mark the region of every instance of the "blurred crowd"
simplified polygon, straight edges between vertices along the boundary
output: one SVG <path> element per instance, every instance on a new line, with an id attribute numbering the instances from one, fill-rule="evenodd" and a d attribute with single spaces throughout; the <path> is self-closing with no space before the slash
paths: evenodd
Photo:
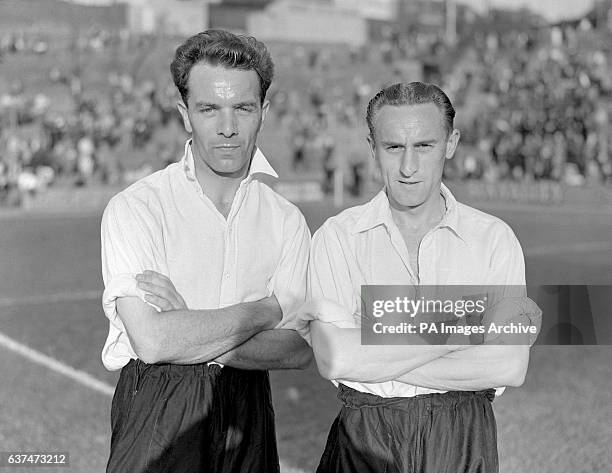
<path id="1" fill-rule="evenodd" d="M 376 173 L 363 138 L 367 132 L 363 118 L 368 101 L 374 93 L 390 83 L 415 76 L 415 62 L 419 66 L 422 79 L 440 84 L 457 108 L 457 125 L 462 133 L 461 145 L 454 160 L 448 163 L 445 170 L 446 178 L 483 180 L 488 182 L 549 180 L 571 186 L 612 183 L 612 147 L 610 114 L 612 110 L 612 64 L 609 50 L 580 45 L 577 31 L 552 29 L 528 34 L 489 35 L 464 47 L 451 68 L 439 67 L 432 58 L 446 58 L 452 54 L 439 37 L 418 35 L 389 39 L 358 53 L 335 57 L 312 55 L 293 64 L 309 66 L 306 75 L 315 78 L 302 88 L 288 87 L 278 95 L 274 109 L 285 119 L 291 137 L 294 169 L 307 168 L 308 161 L 321 163 L 324 173 L 323 191 L 331 192 L 334 172 L 341 168 L 346 186 L 352 194 L 359 194 L 367 181 Z M 390 72 L 383 83 L 376 75 L 378 69 L 372 66 L 374 56 L 381 59 Z M 335 82 L 329 64 L 345 71 L 350 80 Z M 367 69 L 374 70 L 374 75 L 365 76 Z"/>
<path id="2" fill-rule="evenodd" d="M 489 47 L 479 51 L 476 83 L 486 107 L 464 129 L 464 139 L 475 146 L 464 162 L 464 176 L 495 181 L 503 179 L 526 180 L 548 179 L 571 185 L 612 182 L 612 142 L 609 138 L 612 89 L 609 60 L 602 50 L 582 50 L 577 47 L 564 47 L 547 42 L 542 44 L 520 35 L 506 38 L 504 43 L 490 42 Z"/>
<path id="3" fill-rule="evenodd" d="M 0 203 L 15 205 L 23 204 L 34 194 L 53 184 L 75 186 L 124 184 L 154 171 L 152 163 L 142 162 L 136 168 L 124 166 L 124 158 L 137 151 L 144 152 L 165 162 L 175 160 L 177 139 L 160 143 L 153 140 L 155 131 L 178 123 L 174 88 L 169 79 L 156 83 L 152 79 L 136 83 L 129 74 L 108 73 L 103 89 L 89 94 L 84 89 L 79 72 L 53 65 L 48 72 L 48 84 L 62 86 L 68 99 L 61 108 L 47 94 L 40 92 L 34 94 L 25 89 L 21 81 L 17 80 L 9 84 L 8 90 L 0 95 Z M 4 54 L 46 54 L 47 48 L 32 49 L 33 45 L 45 43 L 35 36 L 12 34 L 4 37 L 0 43 Z M 80 38 L 77 47 L 84 53 L 106 53 L 111 37 L 103 32 L 97 32 Z"/>
<path id="4" fill-rule="evenodd" d="M 19 93 L 0 97 L 0 104 L 3 110 L 0 119 L 4 129 L 0 141 L 0 199 L 13 202 L 59 181 L 68 185 L 83 186 L 93 184 L 119 184 L 133 179 L 133 174 L 146 174 L 154 169 L 145 162 L 140 170 L 126 169 L 121 159 L 134 150 L 149 149 L 155 129 L 169 126 L 170 122 L 177 122 L 173 88 L 169 87 L 157 88 L 151 80 L 136 86 L 128 76 L 111 75 L 109 79 L 110 95 L 104 100 L 74 96 L 75 109 L 64 113 L 51 111 L 49 98 L 40 93 L 30 100 Z M 176 152 L 171 141 L 164 143 L 156 143 L 152 152 L 165 161 L 173 160 Z"/>
<path id="5" fill-rule="evenodd" d="M 452 50 L 446 47 L 440 36 L 415 34 L 403 36 L 391 35 L 362 49 L 311 49 L 304 47 L 276 47 L 272 50 L 279 77 L 270 92 L 272 120 L 291 159 L 287 169 L 296 176 L 320 176 L 323 191 L 331 193 L 339 178 L 350 194 L 359 195 L 376 174 L 365 140 L 367 130 L 364 118 L 368 100 L 379 89 L 391 83 L 417 77 L 440 84 L 456 105 L 463 140 L 457 158 L 447 166 L 447 178 L 499 181 L 551 180 L 569 185 L 612 183 L 612 142 L 609 138 L 612 89 L 609 53 L 604 50 L 581 48 L 576 38 L 558 36 L 547 31 L 530 36 L 526 34 L 493 35 Z M 136 80 L 128 73 L 105 72 L 103 89 L 90 94 L 78 71 L 56 65 L 48 71 L 48 83 L 64 84 L 71 105 L 60 110 L 46 91 L 28 91 L 19 80 L 0 91 L 0 203 L 17 204 L 49 185 L 124 184 L 180 156 L 182 126 L 175 108 L 177 94 L 166 72 L 148 80 Z M 0 55 L 47 54 L 50 45 L 38 37 L 12 33 L 0 38 Z M 114 41 L 135 41 L 134 37 L 118 38 L 101 31 L 79 38 L 77 47 L 93 54 L 108 55 Z M 133 159 L 126 166 L 126 157 L 134 153 L 156 158 L 151 162 Z"/>

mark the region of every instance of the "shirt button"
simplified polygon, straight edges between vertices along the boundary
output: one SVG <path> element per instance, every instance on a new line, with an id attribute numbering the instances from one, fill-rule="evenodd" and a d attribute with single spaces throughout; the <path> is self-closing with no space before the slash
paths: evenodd
<path id="1" fill-rule="evenodd" d="M 230 278 L 230 274 L 228 273 L 225 274 L 225 279 L 229 279 Z"/>

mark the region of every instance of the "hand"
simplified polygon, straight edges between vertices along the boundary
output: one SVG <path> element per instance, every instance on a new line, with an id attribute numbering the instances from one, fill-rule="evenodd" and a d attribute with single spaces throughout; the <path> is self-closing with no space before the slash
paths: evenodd
<path id="1" fill-rule="evenodd" d="M 355 328 L 359 327 L 361 322 L 359 314 L 351 314 L 349 310 L 336 302 L 329 299 L 320 298 L 310 299 L 299 307 L 296 311 L 289 315 L 284 322 L 282 328 L 289 328 L 295 330 L 305 339 L 308 344 L 311 344 L 310 324 L 315 321 L 319 321 L 326 326 L 330 325 L 340 328 Z"/>
<path id="2" fill-rule="evenodd" d="M 157 306 L 161 311 L 184 310 L 188 308 L 183 298 L 178 292 L 169 278 L 161 274 L 154 271 L 146 270 L 143 273 L 136 275 L 137 287 L 145 292 L 145 301 Z"/>
<path id="3" fill-rule="evenodd" d="M 498 325 L 507 325 L 513 322 L 536 327 L 536 333 L 532 334 L 490 335 L 485 337 L 486 342 L 491 343 L 497 343 L 496 340 L 508 340 L 508 344 L 526 344 L 533 345 L 541 328 L 542 311 L 534 301 L 527 297 L 506 297 L 495 304 L 485 312 L 483 323 L 487 329 L 492 322 Z"/>
<path id="4" fill-rule="evenodd" d="M 327 308 L 327 303 L 336 304 L 332 302 L 322 299 L 309 299 L 308 301 L 300 305 L 298 309 L 283 318 L 282 323 L 276 328 L 285 328 L 297 331 L 306 341 L 310 341 L 309 326 L 310 322 L 316 320 L 321 320 L 324 322 L 332 323 L 339 318 L 337 316 L 336 306 L 330 306 L 331 310 L 321 310 Z M 327 312 L 330 314 L 328 318 L 325 317 Z"/>

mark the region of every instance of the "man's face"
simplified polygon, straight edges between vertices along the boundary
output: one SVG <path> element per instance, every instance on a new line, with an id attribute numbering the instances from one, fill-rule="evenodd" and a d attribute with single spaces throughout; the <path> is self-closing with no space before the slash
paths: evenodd
<path id="1" fill-rule="evenodd" d="M 255 149 L 256 139 L 264 120 L 269 105 L 267 101 L 261 106 L 259 78 L 254 70 L 230 69 L 198 62 L 191 70 L 188 81 L 188 104 L 179 103 L 178 107 L 183 119 L 186 131 L 192 134 L 193 151 L 197 170 L 202 173 L 227 177 L 242 177 L 246 174 Z"/>
<path id="2" fill-rule="evenodd" d="M 434 103 L 394 106 L 384 105 L 374 117 L 375 136 L 368 137 L 371 152 L 379 167 L 391 206 L 399 210 L 418 207 L 437 198 L 440 192 L 442 173 L 445 160 L 452 158 L 459 140 L 459 131 L 455 129 L 449 136 L 443 120 L 442 113 Z"/>

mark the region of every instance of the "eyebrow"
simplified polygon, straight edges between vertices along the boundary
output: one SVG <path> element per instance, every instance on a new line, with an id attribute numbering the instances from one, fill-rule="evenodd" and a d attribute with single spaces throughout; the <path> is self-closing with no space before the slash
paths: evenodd
<path id="1" fill-rule="evenodd" d="M 438 140 L 434 138 L 429 138 L 431 139 L 426 139 L 415 142 L 414 145 L 425 144 L 434 144 L 438 142 Z"/>
<path id="2" fill-rule="evenodd" d="M 237 104 L 234 105 L 235 108 L 246 107 L 254 107 L 256 108 L 259 102 L 255 101 L 244 101 L 246 102 L 241 102 Z"/>
<path id="3" fill-rule="evenodd" d="M 405 142 L 401 141 L 387 140 L 381 140 L 381 144 L 385 146 L 405 146 Z M 417 141 L 413 143 L 413 145 L 430 144 L 434 144 L 438 142 L 438 140 L 434 138 L 430 138 L 432 139 L 426 139 Z"/>
<path id="4" fill-rule="evenodd" d="M 255 101 L 245 101 L 232 105 L 233 108 L 246 107 L 254 107 L 256 108 L 259 102 Z M 209 107 L 214 109 L 218 109 L 222 107 L 218 104 L 212 103 L 199 101 L 195 103 L 195 107 Z"/>
<path id="5" fill-rule="evenodd" d="M 219 106 L 213 103 L 203 102 L 199 101 L 195 103 L 195 107 L 209 107 L 214 109 L 218 109 L 219 107 Z"/>

